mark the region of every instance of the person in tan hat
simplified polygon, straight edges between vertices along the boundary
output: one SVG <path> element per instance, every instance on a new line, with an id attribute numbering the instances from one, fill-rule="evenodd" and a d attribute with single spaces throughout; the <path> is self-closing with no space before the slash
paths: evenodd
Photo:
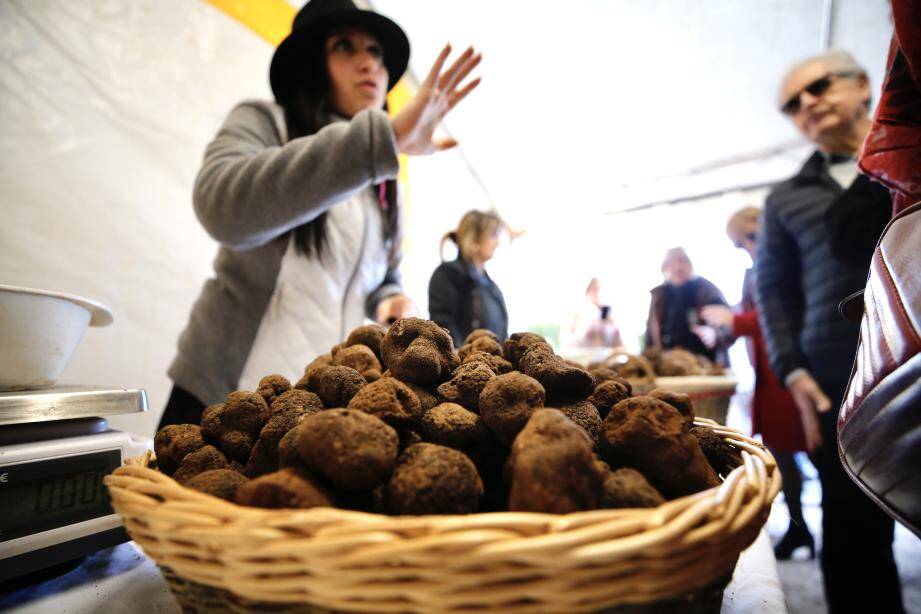
<path id="1" fill-rule="evenodd" d="M 195 211 L 204 228 L 220 245 L 214 265 L 215 276 L 206 282 L 179 342 L 178 353 L 168 372 L 175 384 L 160 424 L 198 423 L 202 409 L 237 389 L 254 390 L 262 377 L 276 372 L 296 382 L 306 365 L 368 319 L 382 323 L 416 313 L 415 304 L 402 292 L 398 270 L 400 259 L 400 211 L 397 187 L 398 154 L 423 155 L 455 146 L 455 141 L 433 138 L 436 125 L 478 85 L 480 79 L 466 80 L 481 59 L 471 46 L 449 65 L 450 45 L 444 47 L 413 98 L 391 118 L 386 111 L 386 95 L 405 72 L 410 52 L 408 38 L 397 24 L 382 15 L 357 8 L 351 0 L 311 0 L 296 14 L 290 35 L 276 49 L 269 72 L 274 101 L 250 100 L 236 105 L 207 149 L 192 192 Z"/>

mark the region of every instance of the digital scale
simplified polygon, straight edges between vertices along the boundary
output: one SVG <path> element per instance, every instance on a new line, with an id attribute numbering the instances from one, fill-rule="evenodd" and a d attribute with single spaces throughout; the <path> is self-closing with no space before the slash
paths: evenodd
<path id="1" fill-rule="evenodd" d="M 0 582 L 63 563 L 129 540 L 119 516 L 113 512 L 103 478 L 123 464 L 126 458 L 139 456 L 152 447 L 152 440 L 108 428 L 107 416 L 147 412 L 147 398 L 144 390 L 56 387 L 45 390 L 0 393 Z"/>

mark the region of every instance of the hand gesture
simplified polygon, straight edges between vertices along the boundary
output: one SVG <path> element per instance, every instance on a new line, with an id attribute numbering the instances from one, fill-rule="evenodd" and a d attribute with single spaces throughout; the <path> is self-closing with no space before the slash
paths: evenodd
<path id="1" fill-rule="evenodd" d="M 439 55 L 416 95 L 393 117 L 392 122 L 398 152 L 415 155 L 428 154 L 456 146 L 457 142 L 452 139 L 433 139 L 434 131 L 445 115 L 470 93 L 480 82 L 479 77 L 460 88 L 461 83 L 480 62 L 482 56 L 470 47 L 442 74 L 442 69 L 452 48 L 448 43 Z"/>
<path id="2" fill-rule="evenodd" d="M 823 444 L 817 412 L 825 413 L 831 409 L 831 401 L 810 374 L 806 373 L 794 379 L 789 388 L 800 414 L 808 452 L 813 452 Z"/>
<path id="3" fill-rule="evenodd" d="M 712 349 L 717 346 L 718 338 L 718 333 L 714 327 L 706 325 L 700 325 L 691 327 L 692 332 L 699 338 L 706 348 Z"/>
<path id="4" fill-rule="evenodd" d="M 727 306 L 716 304 L 706 305 L 701 308 L 701 317 L 706 323 L 712 326 L 719 327 L 732 328 L 734 317 L 733 313 Z"/>

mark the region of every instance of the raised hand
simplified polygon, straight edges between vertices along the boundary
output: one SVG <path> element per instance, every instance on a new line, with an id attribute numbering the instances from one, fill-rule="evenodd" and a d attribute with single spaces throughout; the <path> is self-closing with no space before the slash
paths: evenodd
<path id="1" fill-rule="evenodd" d="M 723 305 L 713 304 L 711 305 L 706 305 L 701 308 L 701 317 L 706 323 L 712 326 L 720 326 L 728 328 L 732 327 L 734 319 L 734 314 L 729 308 Z"/>
<path id="2" fill-rule="evenodd" d="M 457 142 L 452 139 L 434 139 L 433 134 L 438 124 L 446 114 L 479 85 L 481 79 L 477 78 L 462 86 L 462 82 L 480 62 L 482 56 L 470 47 L 454 61 L 448 69 L 442 73 L 444 65 L 451 51 L 451 47 L 448 43 L 439 55 L 416 95 L 393 117 L 392 122 L 398 152 L 413 155 L 424 155 L 456 146 Z"/>
<path id="3" fill-rule="evenodd" d="M 691 327 L 692 332 L 699 338 L 706 348 L 712 349 L 717 346 L 718 338 L 718 334 L 714 327 L 707 325 L 700 325 Z"/>

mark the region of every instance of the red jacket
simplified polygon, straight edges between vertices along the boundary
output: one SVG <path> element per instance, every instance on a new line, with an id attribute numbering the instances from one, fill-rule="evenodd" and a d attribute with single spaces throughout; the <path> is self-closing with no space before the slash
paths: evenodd
<path id="1" fill-rule="evenodd" d="M 735 315 L 733 322 L 733 336 L 738 337 L 746 337 L 750 360 L 755 372 L 755 385 L 752 406 L 752 432 L 761 434 L 765 445 L 784 451 L 792 452 L 806 449 L 806 443 L 798 410 L 790 393 L 777 378 L 771 368 L 764 339 L 760 329 L 758 314 L 751 296 L 752 275 L 750 269 L 745 276 L 742 304 L 743 311 Z"/>
<path id="2" fill-rule="evenodd" d="M 892 8 L 895 30 L 890 48 L 886 77 L 872 127 L 864 143 L 859 162 L 861 169 L 870 177 L 886 186 L 892 192 L 893 216 L 921 199 L 921 165 L 917 162 L 921 156 L 921 0 L 893 0 Z"/>

